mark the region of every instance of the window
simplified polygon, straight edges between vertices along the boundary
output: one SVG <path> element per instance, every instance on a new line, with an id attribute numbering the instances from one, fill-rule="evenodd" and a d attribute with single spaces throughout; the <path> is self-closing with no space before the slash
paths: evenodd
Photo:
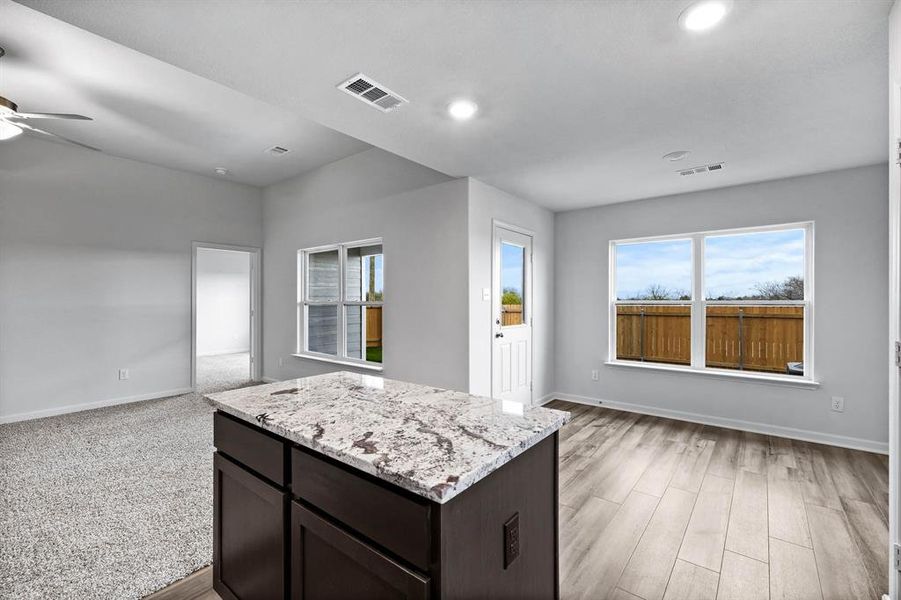
<path id="1" fill-rule="evenodd" d="M 626 363 L 660 363 L 692 370 L 746 372 L 757 375 L 812 380 L 812 255 L 812 223 L 796 224 L 611 242 L 611 358 Z"/>
<path id="2" fill-rule="evenodd" d="M 298 347 L 300 352 L 318 358 L 381 365 L 383 350 L 382 319 L 384 294 L 384 260 L 381 239 L 302 250 L 299 254 Z"/>

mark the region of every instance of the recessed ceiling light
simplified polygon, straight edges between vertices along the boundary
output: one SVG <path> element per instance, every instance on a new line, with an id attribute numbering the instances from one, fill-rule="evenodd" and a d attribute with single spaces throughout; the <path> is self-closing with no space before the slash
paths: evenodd
<path id="1" fill-rule="evenodd" d="M 216 167 L 214 170 L 215 173 L 220 176 L 227 176 L 230 172 L 227 168 L 223 167 Z"/>
<path id="2" fill-rule="evenodd" d="M 478 109 L 477 104 L 469 100 L 457 100 L 451 103 L 448 107 L 448 112 L 453 119 L 457 120 L 468 120 L 474 116 Z"/>
<path id="3" fill-rule="evenodd" d="M 702 0 L 691 5 L 682 12 L 679 18 L 679 23 L 682 28 L 689 31 L 698 32 L 707 30 L 715 26 L 722 21 L 724 17 L 728 14 L 732 4 L 731 0 Z"/>
<path id="4" fill-rule="evenodd" d="M 671 162 L 674 162 L 682 160 L 687 157 L 690 153 L 690 151 L 684 150 L 678 150 L 665 154 L 662 158 Z"/>
<path id="5" fill-rule="evenodd" d="M 22 133 L 22 129 L 14 124 L 0 119 L 0 141 L 7 140 L 16 137 Z"/>

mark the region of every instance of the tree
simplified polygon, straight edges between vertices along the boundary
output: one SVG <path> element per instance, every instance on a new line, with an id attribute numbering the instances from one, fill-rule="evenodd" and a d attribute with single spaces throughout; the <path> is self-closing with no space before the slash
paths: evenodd
<path id="1" fill-rule="evenodd" d="M 683 290 L 672 290 L 660 284 L 652 284 L 643 292 L 639 293 L 635 299 L 647 301 L 674 300 L 690 300 L 690 295 Z"/>
<path id="2" fill-rule="evenodd" d="M 789 276 L 782 282 L 775 281 L 759 283 L 754 286 L 758 294 L 753 299 L 768 300 L 804 300 L 804 281 L 802 276 Z"/>
<path id="3" fill-rule="evenodd" d="M 512 288 L 504 288 L 502 296 L 502 305 L 522 305 L 522 296 L 516 289 Z"/>

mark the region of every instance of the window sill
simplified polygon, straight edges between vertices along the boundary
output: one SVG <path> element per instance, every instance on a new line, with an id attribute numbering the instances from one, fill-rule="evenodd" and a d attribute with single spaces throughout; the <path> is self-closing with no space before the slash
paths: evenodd
<path id="1" fill-rule="evenodd" d="M 760 374 L 745 372 L 735 372 L 719 369 L 699 369 L 661 364 L 635 362 L 615 360 L 617 361 L 605 361 L 606 365 L 610 366 L 659 371 L 678 374 L 690 374 L 705 377 L 731 380 L 743 382 L 776 385 L 809 389 L 816 389 L 820 387 L 819 382 L 804 378 L 786 375 L 778 375 Z"/>
<path id="2" fill-rule="evenodd" d="M 291 355 L 303 359 L 307 359 L 316 361 L 329 363 L 361 369 L 380 372 L 383 371 L 383 366 L 375 364 L 342 359 L 319 354 L 307 353 L 296 353 Z"/>

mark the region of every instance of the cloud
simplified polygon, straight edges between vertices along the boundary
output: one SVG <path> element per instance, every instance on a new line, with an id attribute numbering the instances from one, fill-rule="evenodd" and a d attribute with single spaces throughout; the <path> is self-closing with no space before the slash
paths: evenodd
<path id="1" fill-rule="evenodd" d="M 705 286 L 708 297 L 753 295 L 757 284 L 774 281 L 782 281 L 791 276 L 804 276 L 804 230 L 794 230 L 739 234 L 708 237 L 705 241 Z M 669 241 L 616 245 L 616 290 L 618 298 L 633 298 L 653 285 L 661 285 L 669 289 L 691 292 L 691 240 L 667 240 Z"/>

